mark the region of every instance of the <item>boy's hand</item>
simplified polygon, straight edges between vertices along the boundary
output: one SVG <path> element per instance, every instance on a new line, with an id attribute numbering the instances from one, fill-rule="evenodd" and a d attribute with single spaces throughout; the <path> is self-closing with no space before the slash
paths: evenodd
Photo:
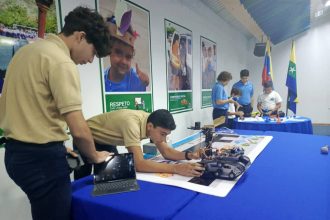
<path id="1" fill-rule="evenodd" d="M 150 82 L 149 76 L 141 70 L 140 69 L 138 66 L 137 62 L 136 65 L 136 71 L 138 76 L 145 86 L 148 86 Z"/>
<path id="2" fill-rule="evenodd" d="M 180 164 L 174 164 L 174 173 L 181 175 L 186 176 L 198 177 L 202 175 L 205 169 L 201 164 L 197 163 L 184 163 Z"/>

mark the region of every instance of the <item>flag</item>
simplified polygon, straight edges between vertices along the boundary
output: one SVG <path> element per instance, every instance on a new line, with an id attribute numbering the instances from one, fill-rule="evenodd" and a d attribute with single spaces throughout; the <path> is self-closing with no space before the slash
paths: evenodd
<path id="1" fill-rule="evenodd" d="M 266 82 L 271 81 L 272 83 L 273 79 L 272 65 L 271 61 L 270 46 L 270 44 L 268 40 L 267 40 L 266 46 L 266 50 L 264 62 L 264 65 L 262 73 L 262 84 L 263 86 Z"/>
<path id="2" fill-rule="evenodd" d="M 295 50 L 295 46 L 294 41 L 292 41 L 292 45 L 290 59 L 288 69 L 286 83 L 287 88 L 288 86 L 288 94 L 287 105 L 287 109 L 290 109 L 295 115 L 296 113 L 296 105 L 298 101 L 297 94 L 297 90 L 296 73 L 296 69 Z"/>

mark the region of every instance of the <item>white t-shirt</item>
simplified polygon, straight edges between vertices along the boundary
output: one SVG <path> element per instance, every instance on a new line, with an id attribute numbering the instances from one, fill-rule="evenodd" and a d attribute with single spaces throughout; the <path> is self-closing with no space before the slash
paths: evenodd
<path id="1" fill-rule="evenodd" d="M 231 113 L 236 112 L 235 110 L 235 106 L 234 103 L 229 103 L 228 112 L 233 112 Z M 237 115 L 228 115 L 228 119 L 234 119 L 236 116 Z"/>
<path id="2" fill-rule="evenodd" d="M 263 110 L 267 110 L 269 111 L 275 109 L 277 103 L 283 102 L 281 96 L 275 91 L 270 92 L 272 93 L 267 94 L 263 93 L 258 96 L 258 104 L 261 103 L 261 107 Z"/>

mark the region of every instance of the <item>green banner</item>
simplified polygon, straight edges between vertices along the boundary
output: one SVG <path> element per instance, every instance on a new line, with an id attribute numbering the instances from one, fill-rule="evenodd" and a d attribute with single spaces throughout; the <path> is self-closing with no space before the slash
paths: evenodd
<path id="1" fill-rule="evenodd" d="M 141 94 L 107 94 L 105 95 L 106 101 L 106 110 L 107 112 L 116 110 L 121 109 L 128 109 L 143 110 L 147 112 L 152 112 L 152 101 L 151 94 L 145 93 Z"/>
<path id="2" fill-rule="evenodd" d="M 192 110 L 192 92 L 191 91 L 187 92 L 170 92 L 168 93 L 169 97 L 168 103 L 169 101 L 169 111 L 172 112 L 181 112 L 185 111 Z"/>
<path id="3" fill-rule="evenodd" d="M 211 97 L 212 91 L 210 90 L 206 91 L 202 91 L 202 97 L 201 95 L 202 101 L 202 108 L 207 107 L 213 106 L 212 105 L 212 99 Z"/>

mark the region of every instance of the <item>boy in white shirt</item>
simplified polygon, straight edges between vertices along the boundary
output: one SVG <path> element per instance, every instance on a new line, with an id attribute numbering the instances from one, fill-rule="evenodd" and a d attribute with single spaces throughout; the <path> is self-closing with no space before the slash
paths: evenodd
<path id="1" fill-rule="evenodd" d="M 282 98 L 281 97 L 276 91 L 273 91 L 273 86 L 272 82 L 266 82 L 264 85 L 264 92 L 258 96 L 258 103 L 257 107 L 259 111 L 262 115 L 267 115 L 269 116 L 278 114 L 278 111 L 281 107 Z"/>
<path id="2" fill-rule="evenodd" d="M 231 93 L 231 99 L 232 99 L 236 102 L 234 103 L 229 103 L 228 112 L 228 116 L 227 127 L 232 129 L 233 127 L 234 120 L 236 117 L 237 116 L 241 118 L 244 116 L 244 112 L 242 111 L 237 111 L 237 110 L 240 106 L 237 101 L 240 96 L 240 90 L 236 88 L 232 88 Z"/>

